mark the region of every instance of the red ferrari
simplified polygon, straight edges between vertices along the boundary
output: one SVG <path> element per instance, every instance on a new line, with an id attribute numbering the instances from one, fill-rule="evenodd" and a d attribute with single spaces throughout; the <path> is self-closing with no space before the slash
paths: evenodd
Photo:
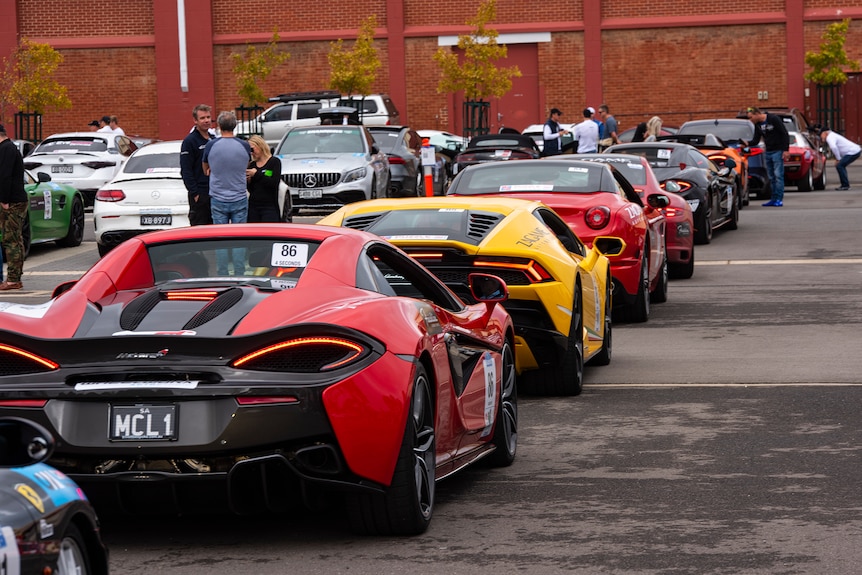
<path id="1" fill-rule="evenodd" d="M 666 247 L 668 262 L 668 270 L 670 278 L 685 279 L 692 277 L 694 270 L 694 224 L 693 215 L 690 205 L 682 196 L 663 190 L 648 161 L 644 156 L 629 154 L 599 154 L 597 155 L 580 155 L 578 159 L 608 163 L 612 165 L 625 176 L 642 200 L 656 194 L 666 194 L 670 203 L 662 209 L 666 219 Z"/>
<path id="2" fill-rule="evenodd" d="M 597 238 L 615 237 L 623 239 L 626 247 L 622 253 L 608 256 L 614 281 L 613 299 L 614 317 L 635 322 L 647 321 L 651 302 L 660 303 L 667 300 L 668 266 L 665 237 L 665 218 L 661 210 L 670 204 L 666 192 L 650 194 L 645 204 L 624 176 L 612 166 L 595 161 L 583 161 L 588 155 L 568 155 L 542 159 L 491 163 L 475 166 L 459 175 L 452 183 L 446 194 L 456 196 L 501 195 L 539 201 L 554 209 L 582 241 L 590 247 Z"/>
<path id="3" fill-rule="evenodd" d="M 497 276 L 471 273 L 470 288 L 476 303 L 469 306 L 418 263 L 390 243 L 364 231 L 316 225 L 240 224 L 181 228 L 139 235 L 119 245 L 76 281 L 61 285 L 47 304 L 8 306 L 0 312 L 0 416 L 15 416 L 39 423 L 58 439 L 51 463 L 83 486 L 93 502 L 136 513 L 193 510 L 222 503 L 237 513 L 285 510 L 302 503 L 318 505 L 337 492 L 353 528 L 360 533 L 417 534 L 427 529 L 435 503 L 435 481 L 483 458 L 500 467 L 513 463 L 517 444 L 517 399 L 511 318 L 501 305 L 509 290 Z"/>
<path id="4" fill-rule="evenodd" d="M 790 142 L 788 159 L 784 162 L 785 174 L 785 181 L 787 185 L 796 185 L 799 192 L 809 192 L 814 189 L 823 190 L 826 186 L 826 157 L 807 136 L 799 132 L 790 131 L 789 136 Z"/>

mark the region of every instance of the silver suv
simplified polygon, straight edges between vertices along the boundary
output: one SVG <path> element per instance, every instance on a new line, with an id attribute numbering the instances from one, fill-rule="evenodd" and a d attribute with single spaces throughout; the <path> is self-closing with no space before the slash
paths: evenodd
<path id="1" fill-rule="evenodd" d="M 368 131 L 363 125 L 319 125 L 291 128 L 276 146 L 275 155 L 280 158 L 282 165 L 282 179 L 287 185 L 291 194 L 294 212 L 300 209 L 335 210 L 349 203 L 386 196 L 390 178 L 389 164 L 385 153 L 381 151 Z"/>
<path id="2" fill-rule="evenodd" d="M 298 92 L 280 95 L 269 99 L 270 102 L 277 102 L 255 118 L 243 122 L 239 122 L 235 131 L 236 135 L 246 138 L 256 133 L 261 134 L 264 139 L 271 147 L 275 147 L 290 128 L 300 126 L 312 126 L 320 123 L 319 110 L 331 106 L 338 101 L 341 96 L 340 92 L 330 91 L 319 91 L 317 92 Z"/>

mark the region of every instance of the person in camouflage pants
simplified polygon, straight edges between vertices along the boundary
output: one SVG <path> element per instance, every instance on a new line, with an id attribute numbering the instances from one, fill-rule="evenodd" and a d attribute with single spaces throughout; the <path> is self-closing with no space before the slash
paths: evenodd
<path id="1" fill-rule="evenodd" d="M 21 275 L 23 271 L 24 247 L 22 234 L 24 225 L 24 219 L 27 215 L 27 197 L 24 187 L 24 177 L 23 158 L 14 143 L 9 140 L 4 126 L 0 123 L 0 234 L 2 234 L 2 247 L 5 251 L 7 263 L 7 279 L 0 284 L 0 291 L 22 289 Z"/>

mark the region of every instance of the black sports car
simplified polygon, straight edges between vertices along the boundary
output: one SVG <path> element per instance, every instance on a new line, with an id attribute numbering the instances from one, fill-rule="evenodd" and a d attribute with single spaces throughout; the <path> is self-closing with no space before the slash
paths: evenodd
<path id="1" fill-rule="evenodd" d="M 661 141 L 623 144 L 614 145 L 607 149 L 605 153 L 624 153 L 641 155 L 647 158 L 656 176 L 667 191 L 676 192 L 683 196 L 690 205 L 694 216 L 695 234 L 694 239 L 696 244 L 708 244 L 711 240 L 714 229 L 724 226 L 732 230 L 737 228 L 739 213 L 738 191 L 734 177 L 733 166 L 727 164 L 721 169 L 694 147 L 688 144 Z"/>
<path id="2" fill-rule="evenodd" d="M 456 156 L 453 161 L 452 174 L 455 175 L 467 167 L 471 165 L 489 162 L 530 159 L 540 158 L 541 153 L 535 141 L 529 136 L 518 134 L 503 133 L 475 136 L 469 141 L 467 148 Z"/>
<path id="3" fill-rule="evenodd" d="M 98 521 L 94 512 L 80 488 L 63 473 L 43 463 L 52 453 L 54 442 L 48 431 L 35 423 L 12 417 L 0 418 L 0 574 L 15 574 L 94 575 L 108 573 L 107 551 L 101 539 Z"/>

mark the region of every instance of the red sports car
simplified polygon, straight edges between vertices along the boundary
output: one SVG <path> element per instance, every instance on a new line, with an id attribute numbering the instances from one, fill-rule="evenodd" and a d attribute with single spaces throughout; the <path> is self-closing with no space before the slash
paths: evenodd
<path id="1" fill-rule="evenodd" d="M 50 302 L 33 306 L 7 306 L 0 314 L 0 415 L 21 417 L 41 424 L 58 439 L 51 463 L 81 484 L 97 506 L 109 497 L 115 508 L 137 512 L 189 510 L 223 503 L 237 513 L 284 510 L 298 503 L 321 503 L 330 492 L 340 492 L 352 528 L 362 533 L 413 534 L 426 530 L 435 504 L 435 481 L 485 457 L 494 465 L 511 465 L 517 447 L 517 399 L 511 318 L 499 303 L 507 299 L 507 285 L 494 275 L 472 274 L 470 288 L 477 304 L 467 305 L 434 276 L 392 244 L 366 232 L 318 225 L 237 224 L 180 228 L 140 235 L 119 245 L 76 281 L 59 286 Z"/>
<path id="2" fill-rule="evenodd" d="M 636 322 L 648 321 L 650 302 L 660 303 L 666 301 L 668 285 L 668 265 L 665 247 L 665 218 L 661 211 L 670 201 L 665 192 L 649 195 L 645 204 L 623 175 L 608 164 L 580 160 L 586 155 L 568 155 L 542 159 L 491 163 L 473 167 L 454 179 L 446 195 L 459 196 L 502 195 L 538 201 L 552 208 L 569 226 L 582 242 L 590 246 L 599 237 L 616 237 L 624 240 L 626 247 L 622 253 L 608 256 L 614 281 L 613 299 L 614 317 Z"/>
<path id="3" fill-rule="evenodd" d="M 668 262 L 668 271 L 671 278 L 686 279 L 692 277 L 694 270 L 694 224 L 692 210 L 687 201 L 678 194 L 667 192 L 661 187 L 647 159 L 641 155 L 623 154 L 599 154 L 595 155 L 579 155 L 578 159 L 608 163 L 612 165 L 625 176 L 642 200 L 656 194 L 666 194 L 670 203 L 662 209 L 666 219 L 666 246 Z"/>
<path id="4" fill-rule="evenodd" d="M 826 188 L 826 164 L 827 160 L 825 154 L 819 149 L 815 145 L 809 137 L 799 132 L 790 131 L 788 135 L 790 140 L 789 157 L 784 163 L 786 185 L 796 185 L 799 192 L 808 192 L 813 189 L 822 190 Z"/>

